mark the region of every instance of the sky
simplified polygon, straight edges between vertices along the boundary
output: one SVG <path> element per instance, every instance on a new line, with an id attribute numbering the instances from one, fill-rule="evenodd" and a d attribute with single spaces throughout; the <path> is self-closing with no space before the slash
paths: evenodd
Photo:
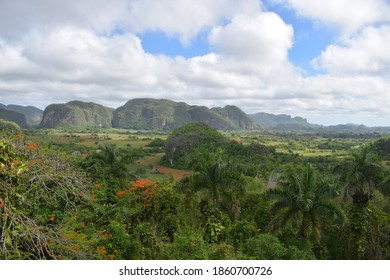
<path id="1" fill-rule="evenodd" d="M 247 113 L 263 112 L 305 117 L 309 122 L 326 125 L 352 123 L 373 126 L 390 126 L 390 0 L 251 0 L 84 0 L 76 1 L 54 0 L 0 0 L 0 104 L 32 105 L 43 109 L 50 104 L 79 100 L 98 103 L 115 109 L 133 98 L 162 98 L 210 107 L 237 106 Z"/>

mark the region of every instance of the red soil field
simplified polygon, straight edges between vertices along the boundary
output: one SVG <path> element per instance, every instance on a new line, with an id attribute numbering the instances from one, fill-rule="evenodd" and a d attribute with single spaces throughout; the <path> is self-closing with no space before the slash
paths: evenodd
<path id="1" fill-rule="evenodd" d="M 165 175 L 169 175 L 171 174 L 173 176 L 174 180 L 179 180 L 185 176 L 191 174 L 191 172 L 187 170 L 183 170 L 170 168 L 163 166 L 158 166 L 157 169 L 159 172 Z"/>

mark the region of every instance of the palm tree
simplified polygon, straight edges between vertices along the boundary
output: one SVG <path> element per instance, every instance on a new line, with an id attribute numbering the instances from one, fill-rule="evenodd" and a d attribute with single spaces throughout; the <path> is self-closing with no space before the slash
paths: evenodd
<path id="1" fill-rule="evenodd" d="M 379 161 L 380 160 L 373 155 L 368 153 L 368 149 L 363 149 L 362 151 L 353 153 L 351 157 L 347 158 L 345 161 L 335 167 L 335 172 L 340 174 L 340 178 L 344 184 L 344 198 L 352 197 L 353 204 L 362 204 L 366 205 L 373 196 L 373 190 L 379 187 L 384 178 L 384 168 Z"/>
<path id="2" fill-rule="evenodd" d="M 122 178 L 127 176 L 128 174 L 128 168 L 127 166 L 128 162 L 124 154 L 124 151 L 119 150 L 116 145 L 106 145 L 101 148 L 101 153 L 97 154 L 97 158 L 101 161 L 104 166 L 108 167 L 109 171 L 109 174 L 117 178 Z"/>
<path id="3" fill-rule="evenodd" d="M 265 194 L 265 198 L 274 202 L 271 207 L 271 211 L 275 214 L 272 224 L 277 228 L 281 226 L 292 225 L 300 236 L 305 238 L 310 236 L 314 246 L 320 246 L 321 230 L 321 223 L 322 219 L 334 219 L 338 218 L 343 221 L 344 216 L 340 209 L 330 201 L 339 194 L 337 184 L 328 183 L 324 180 L 318 180 L 316 173 L 311 165 L 307 165 L 305 169 L 287 169 L 285 173 L 281 175 L 276 188 L 268 189 Z"/>
<path id="4" fill-rule="evenodd" d="M 367 149 L 364 149 L 360 152 L 356 152 L 340 164 L 335 167 L 335 172 L 339 173 L 341 181 L 344 183 L 344 199 L 352 198 L 352 204 L 349 211 L 350 231 L 350 239 L 352 243 L 352 258 L 356 258 L 360 259 L 364 257 L 367 247 L 368 217 L 369 219 L 369 202 L 373 197 L 373 191 L 377 189 L 385 193 L 388 188 L 388 180 L 383 181 L 385 173 L 384 168 L 377 158 L 371 154 L 369 154 Z"/>
<path id="5" fill-rule="evenodd" d="M 244 180 L 242 175 L 235 165 L 232 164 L 223 160 L 220 151 L 218 151 L 214 154 L 208 153 L 203 153 L 193 160 L 194 173 L 190 176 L 183 179 L 180 186 L 182 190 L 190 190 L 191 195 L 193 193 L 201 192 L 210 198 L 214 206 L 226 211 L 232 218 L 237 218 L 240 212 L 240 206 L 238 196 L 238 194 L 244 192 Z"/>

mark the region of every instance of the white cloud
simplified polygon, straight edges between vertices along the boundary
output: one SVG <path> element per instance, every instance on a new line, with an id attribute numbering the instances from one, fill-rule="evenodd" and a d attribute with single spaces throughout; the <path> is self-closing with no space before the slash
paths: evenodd
<path id="1" fill-rule="evenodd" d="M 127 15 L 127 10 L 128 0 L 113 0 L 109 1 L 101 0 L 86 0 L 74 2 L 75 1 L 51 0 L 1 0 L 0 7 L 0 37 L 17 40 L 34 30 L 50 29 L 65 26 L 80 27 L 93 30 L 97 32 L 108 33 L 122 24 Z"/>
<path id="2" fill-rule="evenodd" d="M 260 11 L 261 9 L 259 0 L 241 0 L 238 4 L 236 0 L 195 0 L 162 0 L 158 1 L 152 0 L 131 0 L 129 14 L 127 20 L 132 31 L 139 33 L 150 30 L 155 31 L 161 31 L 171 36 L 177 36 L 183 44 L 188 45 L 193 37 L 203 31 L 221 23 L 225 20 L 229 20 L 233 16 L 238 13 L 250 13 Z"/>
<path id="3" fill-rule="evenodd" d="M 223 55 L 229 57 L 234 57 L 246 60 L 254 60 L 259 63 L 277 63 L 287 61 L 288 51 L 291 48 L 293 39 L 293 30 L 290 25 L 286 25 L 280 17 L 274 13 L 264 13 L 262 12 L 249 16 L 245 14 L 240 14 L 234 17 L 230 23 L 225 26 L 219 26 L 214 28 L 209 37 L 211 44 Z"/>
<path id="4" fill-rule="evenodd" d="M 123 104 L 124 100 L 131 98 L 132 92 L 137 92 L 141 94 L 148 91 L 153 92 L 159 82 L 170 81 L 162 70 L 167 68 L 168 58 L 158 57 L 145 53 L 142 48 L 140 41 L 136 36 L 129 34 L 118 35 L 113 37 L 103 37 L 86 30 L 66 27 L 48 32 L 35 32 L 26 37 L 20 42 L 12 44 L 0 43 L 0 83 L 0 92 L 9 92 L 13 95 L 16 88 L 20 93 L 34 94 L 45 91 L 48 95 L 38 102 L 42 105 L 57 101 L 70 98 L 93 99 L 105 98 L 110 105 L 118 104 L 118 99 Z"/>
<path id="5" fill-rule="evenodd" d="M 387 0 L 330 0 L 326 1 L 320 0 L 270 0 L 275 2 L 284 3 L 296 10 L 299 15 L 322 22 L 322 23 L 340 28 L 343 32 L 348 34 L 353 33 L 369 25 L 381 22 L 390 22 L 390 2 Z"/>
<path id="6" fill-rule="evenodd" d="M 324 69 L 334 75 L 351 75 L 364 74 L 389 76 L 390 70 L 390 54 L 388 51 L 390 48 L 390 25 L 378 27 L 379 28 L 369 27 L 365 28 L 360 34 L 345 41 L 344 45 L 331 45 L 326 48 L 326 50 L 312 62 L 315 67 Z"/>
<path id="7" fill-rule="evenodd" d="M 48 92 L 49 96 L 40 102 L 50 103 L 58 99 L 58 95 L 65 95 L 67 99 L 83 99 L 92 94 L 94 99 L 107 99 L 105 104 L 112 106 L 136 96 L 162 97 L 182 100 L 188 102 L 205 99 L 211 100 L 232 99 L 239 97 L 252 98 L 260 94 L 269 97 L 275 93 L 271 82 L 281 83 L 289 80 L 294 71 L 286 56 L 292 41 L 292 28 L 288 26 L 275 14 L 258 11 L 251 11 L 246 17 L 242 14 L 235 16 L 228 25 L 215 27 L 210 38 L 218 52 L 190 59 L 155 56 L 144 52 L 139 38 L 131 34 L 119 34 L 110 37 L 97 35 L 93 31 L 74 27 L 63 27 L 55 29 L 34 31 L 19 41 L 0 45 L 0 72 L 3 77 L 8 77 L 7 86 L 2 87 L 3 92 L 12 92 L 11 89 L 15 84 L 19 84 L 19 91 Z M 236 50 L 230 36 L 234 36 L 235 40 L 251 43 L 238 45 Z M 221 49 L 223 45 L 227 46 L 231 45 L 227 51 Z M 109 96 L 109 91 L 116 92 Z M 243 52 L 247 60 L 243 60 Z"/>
<path id="8" fill-rule="evenodd" d="M 0 11 L 0 102 L 44 107 L 52 103 L 65 102 L 76 99 L 95 102 L 114 107 L 122 105 L 129 99 L 139 97 L 167 98 L 192 104 L 215 106 L 234 104 L 251 113 L 262 111 L 273 113 L 288 113 L 314 119 L 346 121 L 348 115 L 365 122 L 370 117 L 378 119 L 389 113 L 390 103 L 390 58 L 387 51 L 390 46 L 390 26 L 382 23 L 382 27 L 370 27 L 365 25 L 383 20 L 383 16 L 375 8 L 380 1 L 353 1 L 363 8 L 372 7 L 366 18 L 356 9 L 356 21 L 347 29 L 362 28 L 361 30 L 328 47 L 313 63 L 327 74 L 303 77 L 299 69 L 293 66 L 288 57 L 294 38 L 293 28 L 282 20 L 277 14 L 264 11 L 258 0 L 226 0 L 206 1 L 172 0 L 168 1 L 134 0 L 97 1 L 89 0 L 78 2 L 52 0 L 18 1 L 2 0 Z M 201 32 L 206 32 L 213 52 L 205 55 L 191 58 L 159 56 L 146 53 L 137 34 L 148 30 L 157 30 L 178 38 L 187 45 Z M 338 14 L 339 8 L 351 3 L 347 1 L 329 1 L 326 5 L 316 6 L 320 1 L 306 1 L 291 0 L 302 15 L 330 24 L 342 26 L 344 19 Z M 336 14 L 332 15 L 331 8 L 337 7 Z M 307 3 L 308 7 L 300 7 L 299 3 Z M 118 26 L 123 32 L 114 32 Z M 351 17 L 347 11 L 345 20 Z"/>

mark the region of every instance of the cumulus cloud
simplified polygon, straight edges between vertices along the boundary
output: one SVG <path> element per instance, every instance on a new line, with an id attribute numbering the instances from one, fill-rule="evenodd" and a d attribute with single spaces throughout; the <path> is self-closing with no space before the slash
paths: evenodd
<path id="1" fill-rule="evenodd" d="M 230 57 L 231 56 L 246 60 L 255 60 L 260 63 L 262 62 L 267 64 L 287 61 L 288 51 L 291 48 L 293 39 L 293 30 L 290 25 L 286 25 L 280 17 L 274 13 L 266 12 L 268 13 L 257 13 L 249 17 L 248 15 L 242 14 L 235 16 L 230 23 L 225 26 L 219 26 L 214 28 L 209 37 L 211 44 L 223 55 Z"/>
<path id="2" fill-rule="evenodd" d="M 390 25 L 379 27 L 367 27 L 358 35 L 348 39 L 343 45 L 329 45 L 322 54 L 313 61 L 313 65 L 317 68 L 321 68 L 335 75 L 354 75 L 359 74 L 388 76 L 390 72 L 390 54 L 388 51 L 390 47 Z"/>
<path id="3" fill-rule="evenodd" d="M 142 94 L 142 89 L 153 88 L 160 82 L 158 76 L 163 81 L 168 81 L 164 70 L 169 59 L 162 57 L 156 57 L 144 52 L 139 39 L 131 34 L 125 34 L 108 37 L 99 36 L 88 30 L 67 27 L 47 32 L 36 32 L 28 36 L 21 42 L 10 44 L 0 43 L 0 66 L 1 80 L 4 81 L 2 91 L 9 91 L 17 85 L 20 91 L 31 92 L 47 92 L 47 96 L 40 102 L 51 102 L 61 96 L 68 98 L 72 96 L 76 97 L 97 98 L 104 95 L 114 103 L 119 99 L 123 102 L 124 98 L 131 99 L 131 92 L 137 92 Z"/>
<path id="4" fill-rule="evenodd" d="M 288 62 L 287 53 L 292 43 L 292 28 L 284 23 L 278 15 L 257 10 L 249 10 L 247 14 L 238 14 L 226 25 L 215 26 L 209 38 L 216 51 L 207 55 L 188 59 L 180 57 L 173 58 L 148 54 L 143 50 L 140 39 L 135 35 L 130 33 L 102 36 L 91 30 L 68 26 L 56 28 L 37 30 L 26 35 L 20 41 L 0 43 L 0 72 L 3 78 L 8 77 L 8 82 L 2 86 L 3 92 L 11 92 L 17 83 L 20 91 L 48 92 L 48 96 L 40 101 L 49 103 L 58 98 L 56 96 L 64 94 L 69 99 L 86 99 L 93 94 L 93 98 L 108 99 L 104 103 L 112 106 L 136 96 L 163 97 L 190 102 L 202 103 L 200 100 L 212 100 L 233 99 L 238 97 L 249 98 L 262 96 L 266 98 L 274 94 L 272 81 L 287 81 L 294 71 L 292 65 Z M 234 41 L 241 41 L 241 46 Z M 116 93 L 110 95 L 110 91 Z"/>
<path id="5" fill-rule="evenodd" d="M 353 33 L 369 25 L 382 22 L 390 22 L 390 2 L 386 0 L 330 0 L 325 2 L 322 0 L 270 0 L 279 3 L 284 3 L 296 10 L 299 15 L 316 20 L 325 24 L 337 27 L 339 29 L 348 34 Z"/>
<path id="6" fill-rule="evenodd" d="M 130 9 L 129 14 L 127 18 L 127 22 L 132 31 L 136 33 L 141 33 L 145 31 L 160 31 L 165 33 L 169 36 L 175 36 L 179 38 L 182 43 L 186 45 L 190 44 L 191 39 L 199 33 L 228 20 L 236 14 L 243 13 L 247 14 L 261 10 L 260 2 L 257 0 L 241 0 L 239 4 L 234 0 L 199 0 L 195 1 L 191 0 L 162 0 L 158 1 L 152 0 L 131 0 L 129 5 Z"/>
<path id="7" fill-rule="evenodd" d="M 109 1 L 101 0 L 85 0 L 75 3 L 74 1 L 52 0 L 17 0 L 2 0 L 0 6 L 0 37 L 17 40 L 28 34 L 33 30 L 38 30 L 56 28 L 63 26 L 69 26 L 89 29 L 103 33 L 109 33 L 118 26 L 122 26 L 127 13 L 128 0 L 113 0 Z"/>
<path id="8" fill-rule="evenodd" d="M 384 21 L 382 12 L 375 7 L 383 1 L 352 1 L 368 11 L 369 16 L 365 17 L 355 10 L 357 19 L 347 29 L 360 29 L 328 47 L 312 62 L 318 69 L 324 71 L 323 75 L 302 76 L 301 71 L 290 62 L 288 54 L 294 43 L 294 30 L 275 13 L 266 11 L 258 0 L 220 0 L 210 1 L 168 0 L 162 1 L 142 0 L 120 0 L 106 1 L 88 0 L 77 2 L 54 0 L 18 1 L 2 0 L 0 12 L 0 102 L 8 104 L 35 105 L 43 108 L 51 103 L 65 102 L 76 99 L 100 103 L 114 108 L 123 105 L 128 99 L 142 97 L 167 98 L 188 103 L 212 106 L 236 105 L 250 113 L 262 111 L 273 113 L 287 113 L 315 118 L 346 120 L 346 114 L 366 121 L 370 116 L 377 118 L 388 113 L 390 105 L 389 88 L 390 58 L 387 51 L 390 46 L 390 27 L 387 23 L 374 27 L 368 24 Z M 177 38 L 185 45 L 201 33 L 206 33 L 211 51 L 206 55 L 189 58 L 154 55 L 144 51 L 139 34 L 150 30 L 159 31 Z M 351 1 L 330 1 L 325 5 L 319 6 L 320 1 L 288 0 L 302 15 L 342 27 L 344 18 L 337 14 L 340 8 L 345 8 Z M 333 16 L 331 9 L 329 5 L 338 11 Z M 347 8 L 346 18 L 351 17 Z M 321 16 L 320 9 L 328 16 Z"/>

